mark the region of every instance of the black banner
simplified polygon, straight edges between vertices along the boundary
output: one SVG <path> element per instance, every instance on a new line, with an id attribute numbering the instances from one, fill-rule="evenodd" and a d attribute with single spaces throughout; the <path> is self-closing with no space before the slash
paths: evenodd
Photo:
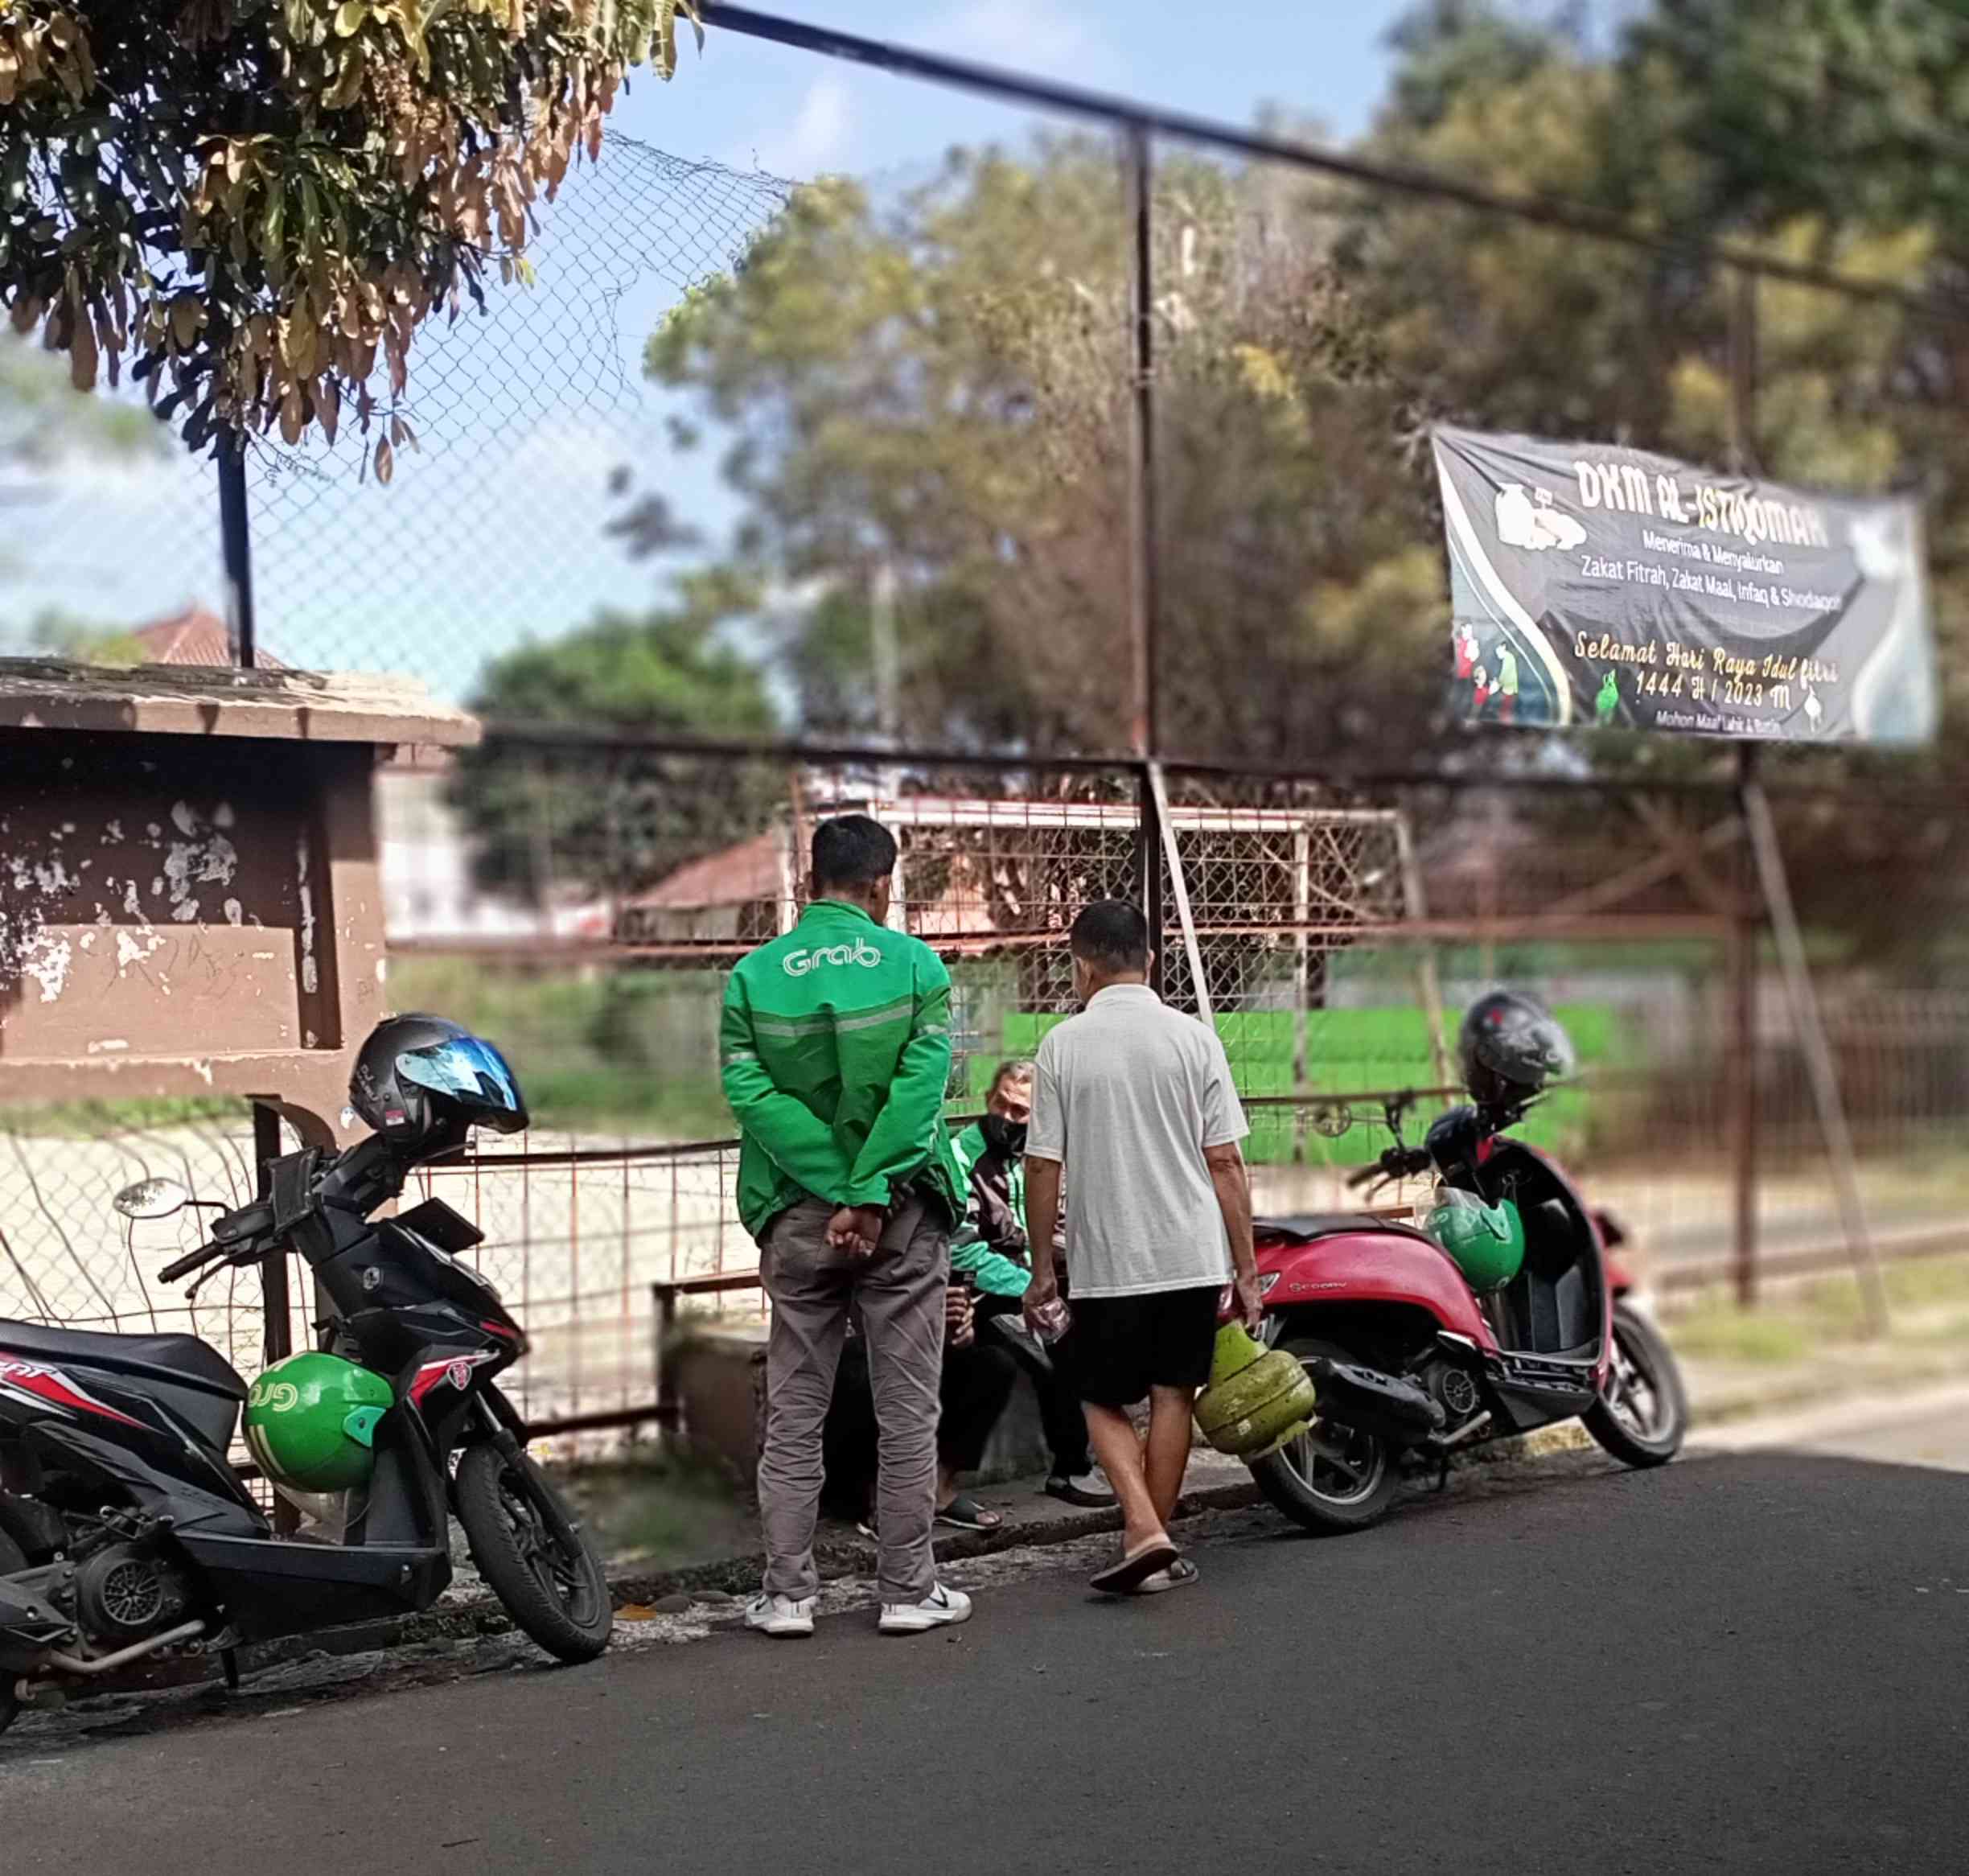
<path id="1" fill-rule="evenodd" d="M 1568 445 L 1441 428 L 1433 433 L 1450 562 L 1456 713 L 1472 721 L 1541 727 L 1604 726 L 1741 738 L 1905 743 L 1927 741 L 1936 730 L 1938 697 L 1919 510 L 1909 500 L 1841 498 L 1716 475 L 1660 455 L 1601 444 Z"/>

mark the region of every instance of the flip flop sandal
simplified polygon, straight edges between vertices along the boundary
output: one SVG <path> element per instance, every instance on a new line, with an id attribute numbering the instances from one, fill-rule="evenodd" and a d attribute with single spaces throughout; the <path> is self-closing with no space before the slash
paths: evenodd
<path id="1" fill-rule="evenodd" d="M 1164 1570 L 1155 1573 L 1141 1582 L 1132 1593 L 1138 1595 L 1149 1595 L 1193 1584 L 1198 1581 L 1200 1574 L 1196 1565 L 1186 1558 L 1179 1557 Z"/>
<path id="2" fill-rule="evenodd" d="M 1180 1560 L 1180 1552 L 1165 1539 L 1150 1544 L 1090 1578 L 1090 1586 L 1099 1593 L 1124 1595 L 1135 1590 L 1144 1580 Z"/>
<path id="3" fill-rule="evenodd" d="M 935 1523 L 961 1529 L 980 1532 L 996 1529 L 1004 1523 L 1003 1514 L 984 1508 L 970 1494 L 960 1493 L 947 1505 L 935 1511 Z"/>

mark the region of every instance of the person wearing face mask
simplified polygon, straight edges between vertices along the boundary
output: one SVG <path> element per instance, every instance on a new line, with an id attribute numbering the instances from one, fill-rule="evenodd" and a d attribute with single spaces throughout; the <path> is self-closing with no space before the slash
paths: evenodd
<path id="1" fill-rule="evenodd" d="M 1015 1059 L 1000 1064 L 988 1092 L 985 1116 L 957 1137 L 953 1147 L 969 1179 L 969 1211 L 965 1228 L 952 1240 L 952 1271 L 969 1273 L 976 1288 L 978 1323 L 996 1324 L 1034 1385 L 1052 1460 L 1044 1492 L 1071 1504 L 1102 1508 L 1115 1502 L 1112 1488 L 1092 1462 L 1077 1382 L 1061 1347 L 1048 1348 L 1025 1329 L 1021 1301 L 1031 1279 L 1032 1255 L 1026 1228 L 1024 1156 L 1032 1095 L 1032 1063 Z M 1057 1263 L 1060 1246 L 1056 1238 L 1050 1261 Z"/>

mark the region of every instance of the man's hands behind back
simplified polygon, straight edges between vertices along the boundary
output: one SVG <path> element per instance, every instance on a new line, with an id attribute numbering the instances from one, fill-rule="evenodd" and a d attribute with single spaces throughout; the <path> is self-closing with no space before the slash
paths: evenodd
<path id="1" fill-rule="evenodd" d="M 886 1213 L 882 1208 L 873 1207 L 841 1207 L 830 1216 L 825 1240 L 832 1248 L 846 1249 L 851 1257 L 864 1260 L 874 1254 L 886 1222 Z"/>

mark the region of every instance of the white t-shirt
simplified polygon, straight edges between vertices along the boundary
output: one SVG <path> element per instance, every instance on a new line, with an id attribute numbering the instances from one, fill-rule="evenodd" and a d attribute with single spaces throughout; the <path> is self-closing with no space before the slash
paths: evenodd
<path id="1" fill-rule="evenodd" d="M 1146 985 L 1112 985 L 1095 994 L 1084 1012 L 1057 1026 L 1042 1039 L 1037 1053 L 1027 1154 L 1063 1162 L 1071 1193 L 1066 1224 L 1067 1265 L 1072 1295 L 1079 1298 L 1138 1294 L 1228 1282 L 1232 1271 L 1228 1239 L 1203 1150 L 1243 1139 L 1248 1129 L 1222 1043 L 1211 1027 L 1166 1006 Z"/>

